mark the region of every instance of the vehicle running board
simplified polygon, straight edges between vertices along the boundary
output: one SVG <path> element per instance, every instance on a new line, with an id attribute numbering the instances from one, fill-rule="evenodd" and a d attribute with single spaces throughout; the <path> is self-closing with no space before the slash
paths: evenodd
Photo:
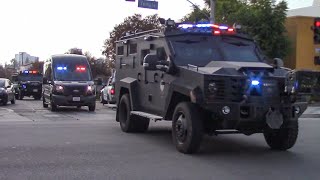
<path id="1" fill-rule="evenodd" d="M 131 111 L 131 115 L 135 115 L 147 118 L 151 120 L 158 121 L 162 120 L 164 119 L 160 116 L 159 116 L 152 114 L 147 113 L 139 111 Z"/>
<path id="2" fill-rule="evenodd" d="M 214 134 L 218 135 L 219 134 L 240 134 L 241 132 L 237 130 L 216 130 L 215 129 Z"/>

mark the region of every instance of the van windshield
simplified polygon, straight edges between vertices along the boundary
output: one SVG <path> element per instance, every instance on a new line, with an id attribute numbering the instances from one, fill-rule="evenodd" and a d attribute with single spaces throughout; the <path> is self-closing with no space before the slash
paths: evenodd
<path id="1" fill-rule="evenodd" d="M 59 58 L 54 61 L 53 67 L 54 79 L 57 81 L 90 81 L 92 80 L 90 68 L 88 63 L 86 59 L 73 59 L 63 58 Z"/>

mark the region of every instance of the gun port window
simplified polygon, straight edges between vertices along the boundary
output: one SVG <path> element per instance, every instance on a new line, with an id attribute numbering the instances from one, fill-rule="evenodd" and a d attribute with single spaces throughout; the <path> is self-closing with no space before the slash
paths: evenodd
<path id="1" fill-rule="evenodd" d="M 117 55 L 124 55 L 124 46 L 119 46 L 117 49 Z"/>

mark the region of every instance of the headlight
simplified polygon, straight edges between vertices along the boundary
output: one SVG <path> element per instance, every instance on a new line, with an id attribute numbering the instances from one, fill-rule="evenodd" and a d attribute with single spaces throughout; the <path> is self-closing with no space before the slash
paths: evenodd
<path id="1" fill-rule="evenodd" d="M 55 89 L 57 92 L 62 92 L 64 90 L 63 86 L 59 85 L 57 85 L 56 84 Z"/>
<path id="2" fill-rule="evenodd" d="M 217 90 L 218 92 L 218 90 L 217 86 L 215 82 L 211 82 L 210 84 L 209 82 L 208 89 L 210 93 L 215 93 Z"/>
<path id="3" fill-rule="evenodd" d="M 95 92 L 95 88 L 94 85 L 88 85 L 87 90 L 87 91 L 89 94 L 93 94 Z"/>

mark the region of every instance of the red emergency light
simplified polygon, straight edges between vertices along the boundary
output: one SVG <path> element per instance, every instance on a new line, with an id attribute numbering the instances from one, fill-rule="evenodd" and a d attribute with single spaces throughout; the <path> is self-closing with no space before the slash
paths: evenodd
<path id="1" fill-rule="evenodd" d="M 76 70 L 82 72 L 86 70 L 86 68 L 82 66 L 78 66 L 77 68 L 76 66 Z"/>
<path id="2" fill-rule="evenodd" d="M 316 21 L 315 24 L 316 27 L 320 27 L 320 21 Z"/>

